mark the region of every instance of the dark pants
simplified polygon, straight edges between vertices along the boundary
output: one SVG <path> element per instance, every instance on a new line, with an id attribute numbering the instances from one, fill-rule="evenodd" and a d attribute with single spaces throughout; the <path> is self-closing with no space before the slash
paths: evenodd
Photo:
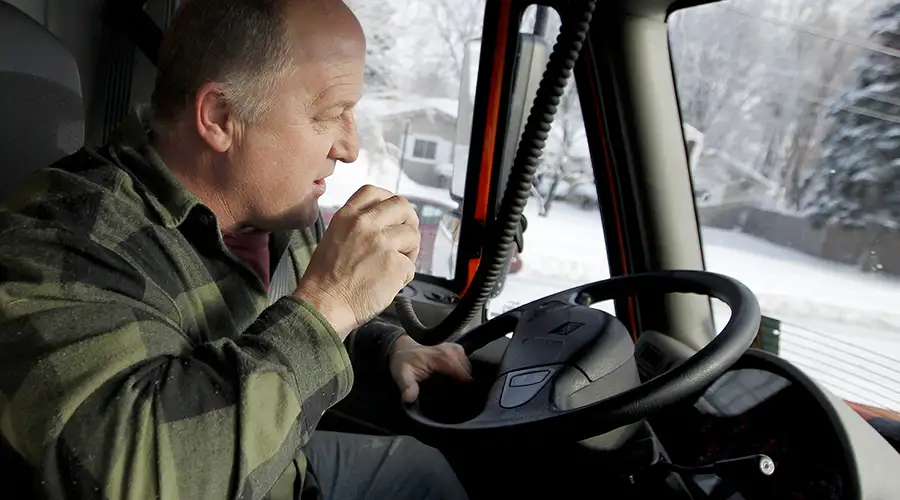
<path id="1" fill-rule="evenodd" d="M 305 453 L 325 500 L 466 500 L 467 496 L 459 481 L 443 455 L 437 450 L 407 436 L 378 436 L 320 431 L 315 431 L 305 449 Z"/>

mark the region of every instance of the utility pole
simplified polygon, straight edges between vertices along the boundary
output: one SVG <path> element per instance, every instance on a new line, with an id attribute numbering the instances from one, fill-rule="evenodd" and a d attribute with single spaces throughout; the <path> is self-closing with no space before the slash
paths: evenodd
<path id="1" fill-rule="evenodd" d="M 400 156 L 399 163 L 399 170 L 397 176 L 396 186 L 394 194 L 399 194 L 400 186 L 400 182 L 402 177 L 404 164 L 407 148 L 407 143 L 409 131 L 410 123 L 408 119 L 405 124 Z"/>

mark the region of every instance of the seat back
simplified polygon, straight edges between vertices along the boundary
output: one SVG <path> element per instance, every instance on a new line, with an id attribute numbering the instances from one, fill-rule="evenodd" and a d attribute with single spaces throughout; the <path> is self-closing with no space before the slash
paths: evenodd
<path id="1" fill-rule="evenodd" d="M 63 157 L 78 150 L 84 143 L 84 113 L 80 77 L 75 58 L 58 39 L 40 24 L 13 5 L 0 0 L 0 199 L 6 198 L 25 179 L 38 169 L 49 165 Z"/>

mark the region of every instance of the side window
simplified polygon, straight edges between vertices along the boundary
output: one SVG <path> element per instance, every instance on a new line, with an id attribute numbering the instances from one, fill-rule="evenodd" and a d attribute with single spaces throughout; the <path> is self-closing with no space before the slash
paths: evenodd
<path id="1" fill-rule="evenodd" d="M 429 161 L 433 161 L 437 159 L 437 150 L 438 144 L 436 141 L 427 139 L 415 138 L 414 143 L 412 157 L 418 159 Z"/>
<path id="2" fill-rule="evenodd" d="M 347 0 L 348 4 L 362 24 L 367 40 L 364 95 L 354 110 L 360 141 L 360 155 L 353 164 L 338 163 L 334 174 L 328 179 L 326 193 L 319 199 L 323 214 L 335 211 L 362 185 L 371 184 L 410 198 L 424 200 L 417 210 L 421 219 L 433 220 L 430 224 L 439 225 L 443 212 L 433 213 L 425 201 L 429 200 L 450 210 L 461 208 L 461 202 L 452 200 L 449 190 L 457 123 L 458 99 L 462 70 L 462 58 L 466 42 L 481 35 L 485 0 L 462 0 L 454 3 L 441 0 L 415 0 L 412 6 L 395 1 L 373 0 Z M 417 272 L 452 279 L 455 273 L 457 240 L 440 237 L 441 231 L 423 231 Z"/>
<path id="3" fill-rule="evenodd" d="M 896 0 L 732 0 L 675 11 L 669 19 L 670 45 L 700 222 L 707 269 L 733 276 L 749 286 L 758 297 L 764 314 L 763 347 L 778 352 L 841 398 L 856 403 L 900 412 L 900 195 L 900 2 Z M 729 314 L 724 305 L 715 305 L 716 322 L 721 327 Z"/>
<path id="4" fill-rule="evenodd" d="M 609 278 L 609 269 L 602 223 L 584 122 L 575 82 L 571 79 L 557 112 L 535 179 L 531 196 L 523 212 L 528 222 L 521 255 L 516 250 L 503 290 L 490 302 L 488 314 L 492 316 L 548 295 L 585 283 Z M 520 32 L 540 34 L 552 46 L 559 32 L 560 18 L 555 10 L 534 5 L 526 11 Z M 596 306 L 611 313 L 614 309 L 612 302 L 603 302 Z"/>

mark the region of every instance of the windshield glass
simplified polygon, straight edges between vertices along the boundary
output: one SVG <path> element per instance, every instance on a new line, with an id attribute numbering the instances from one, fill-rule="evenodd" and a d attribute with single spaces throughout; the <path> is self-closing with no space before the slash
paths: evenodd
<path id="1" fill-rule="evenodd" d="M 768 319 L 764 345 L 790 361 L 833 392 L 849 401 L 900 411 L 900 167 L 900 2 L 894 0 L 732 0 L 677 11 L 670 17 L 669 30 L 672 58 L 688 149 L 707 269 L 737 278 L 754 290 Z M 720 328 L 729 315 L 726 306 L 716 303 L 716 322 Z"/>
<path id="2" fill-rule="evenodd" d="M 473 103 L 485 4 L 484 0 L 413 0 L 348 0 L 366 31 L 368 47 L 365 94 L 355 110 L 361 141 L 360 158 L 352 164 L 339 164 L 320 203 L 326 221 L 362 184 L 373 184 L 408 197 L 416 207 L 420 219 L 422 243 L 417 267 L 419 273 L 446 278 L 454 278 L 460 230 L 460 210 L 464 201 L 451 195 L 454 180 L 454 162 L 465 164 L 470 125 L 457 132 L 457 117 L 466 114 Z M 505 285 L 488 305 L 489 316 L 576 285 L 609 277 L 604 238 L 577 91 L 572 83 L 567 90 L 554 124 L 525 213 L 528 223 L 523 252 L 512 255 Z M 560 19 L 555 9 L 531 7 L 524 14 L 520 32 L 539 36 L 552 46 L 559 32 Z M 613 312 L 611 301 L 595 306 Z M 463 185 L 465 169 L 454 181 Z"/>
<path id="3" fill-rule="evenodd" d="M 483 23 L 484 1 L 449 2 L 442 0 L 421 0 L 409 3 L 396 0 L 348 0 L 348 4 L 360 20 L 367 36 L 367 59 L 365 71 L 365 92 L 354 111 L 360 137 L 360 157 L 352 164 L 338 164 L 319 203 L 326 221 L 363 184 L 372 184 L 407 197 L 415 207 L 420 219 L 421 243 L 417 271 L 422 274 L 451 279 L 455 276 L 457 238 L 453 236 L 461 203 L 451 198 L 449 189 L 451 180 L 463 55 L 466 41 L 480 36 Z"/>

